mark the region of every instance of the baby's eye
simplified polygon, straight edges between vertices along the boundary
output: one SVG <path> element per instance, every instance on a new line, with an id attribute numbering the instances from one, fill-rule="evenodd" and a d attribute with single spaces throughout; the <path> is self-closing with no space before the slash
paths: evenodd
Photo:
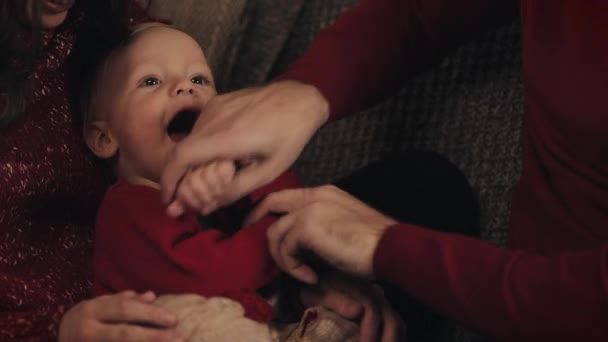
<path id="1" fill-rule="evenodd" d="M 191 80 L 192 83 L 201 85 L 205 85 L 209 83 L 209 81 L 206 77 L 202 76 L 198 75 L 200 76 L 194 76 Z"/>
<path id="2" fill-rule="evenodd" d="M 153 86 L 157 85 L 161 83 L 160 79 L 159 79 L 156 77 L 148 77 L 143 81 L 143 85 L 147 87 L 152 86 Z"/>

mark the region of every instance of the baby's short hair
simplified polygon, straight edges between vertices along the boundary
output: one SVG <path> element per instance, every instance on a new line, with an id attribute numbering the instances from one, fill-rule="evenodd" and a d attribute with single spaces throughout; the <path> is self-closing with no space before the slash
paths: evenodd
<path id="1" fill-rule="evenodd" d="M 81 93 L 79 100 L 79 107 L 83 120 L 85 126 L 95 120 L 98 116 L 98 112 L 96 108 L 98 107 L 98 100 L 99 82 L 105 71 L 111 56 L 118 51 L 129 46 L 138 35 L 148 29 L 156 27 L 167 27 L 177 29 L 172 26 L 163 22 L 148 22 L 136 25 L 130 28 L 125 36 L 107 45 L 101 53 L 97 54 L 92 60 L 91 66 L 87 70 L 82 76 Z"/>

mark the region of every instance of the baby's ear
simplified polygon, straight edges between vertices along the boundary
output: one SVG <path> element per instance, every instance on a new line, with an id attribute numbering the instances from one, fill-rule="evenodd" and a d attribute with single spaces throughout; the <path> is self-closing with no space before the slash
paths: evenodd
<path id="1" fill-rule="evenodd" d="M 103 159 L 108 159 L 114 157 L 118 151 L 118 144 L 111 133 L 107 124 L 105 121 L 95 121 L 86 125 L 84 132 L 87 145 L 96 156 Z"/>

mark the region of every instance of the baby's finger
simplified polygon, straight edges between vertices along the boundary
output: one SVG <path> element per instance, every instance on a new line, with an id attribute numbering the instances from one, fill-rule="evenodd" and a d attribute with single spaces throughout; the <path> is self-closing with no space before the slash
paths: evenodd
<path id="1" fill-rule="evenodd" d="M 221 161 L 217 163 L 216 164 L 216 170 L 219 177 L 223 185 L 230 183 L 233 179 L 236 172 L 236 169 L 235 162 L 228 160 L 224 161 Z"/>
<path id="2" fill-rule="evenodd" d="M 179 201 L 173 201 L 167 208 L 167 215 L 174 218 L 178 217 L 184 214 L 186 210 L 186 206 Z"/>
<path id="3" fill-rule="evenodd" d="M 186 209 L 191 209 L 198 212 L 203 205 L 199 199 L 199 191 L 195 191 L 194 187 L 198 185 L 193 185 L 194 180 L 191 179 L 195 176 L 191 172 L 187 177 L 180 185 L 176 194 L 176 201 L 180 202 L 188 208 Z"/>
<path id="4" fill-rule="evenodd" d="M 210 200 L 205 203 L 209 203 L 214 200 L 221 196 L 226 183 L 223 180 L 219 173 L 219 163 L 214 163 L 201 170 L 201 177 L 202 181 L 206 184 L 207 190 L 209 194 Z"/>
<path id="5" fill-rule="evenodd" d="M 207 167 L 201 167 L 201 168 L 194 170 L 191 174 L 185 181 L 192 192 L 195 197 L 196 195 L 199 206 L 192 208 L 199 211 L 199 210 L 209 203 L 213 202 L 213 196 L 210 189 L 209 185 L 206 179 L 208 171 Z"/>

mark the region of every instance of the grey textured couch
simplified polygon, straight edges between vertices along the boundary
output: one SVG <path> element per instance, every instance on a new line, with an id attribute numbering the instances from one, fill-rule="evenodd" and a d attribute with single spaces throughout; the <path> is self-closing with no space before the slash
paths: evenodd
<path id="1" fill-rule="evenodd" d="M 307 184 L 320 184 L 329 182 L 375 160 L 403 151 L 415 149 L 430 149 L 444 154 L 463 170 L 478 196 L 481 209 L 482 238 L 500 245 L 504 243 L 509 220 L 510 194 L 520 172 L 519 130 L 523 106 L 520 40 L 518 22 L 484 35 L 461 47 L 431 70 L 408 82 L 392 97 L 367 110 L 325 127 L 313 140 L 297 163 L 297 167 Z M 164 14 L 169 13 L 175 22 L 193 33 L 207 50 L 221 89 L 225 91 L 266 82 L 286 69 L 289 64 L 306 50 L 316 32 L 330 24 L 344 9 L 357 4 L 357 0 L 184 0 L 181 7 L 172 1 L 154 0 L 152 9 Z M 443 341 L 469 341 L 472 337 L 451 323 L 445 328 Z M 199 8 L 199 12 L 183 8 L 189 6 Z"/>

